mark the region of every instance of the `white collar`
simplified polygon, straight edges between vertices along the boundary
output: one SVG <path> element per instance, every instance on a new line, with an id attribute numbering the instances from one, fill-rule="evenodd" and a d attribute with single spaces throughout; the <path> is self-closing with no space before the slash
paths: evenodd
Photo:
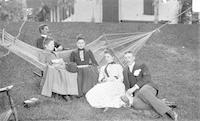
<path id="1" fill-rule="evenodd" d="M 131 73 L 135 64 L 135 60 L 131 65 L 128 65 L 130 71 Z"/>
<path id="2" fill-rule="evenodd" d="M 42 34 L 41 36 L 45 38 L 47 38 L 47 35 Z"/>

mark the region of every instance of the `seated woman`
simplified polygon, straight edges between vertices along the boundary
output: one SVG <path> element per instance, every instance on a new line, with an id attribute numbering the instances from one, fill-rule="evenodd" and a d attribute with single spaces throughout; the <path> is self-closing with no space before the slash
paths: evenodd
<path id="1" fill-rule="evenodd" d="M 78 87 L 79 97 L 80 97 L 87 93 L 97 82 L 98 76 L 98 72 L 97 68 L 98 64 L 94 57 L 94 56 L 91 50 L 85 49 L 85 41 L 83 37 L 78 37 L 77 40 L 77 45 L 78 49 L 72 52 L 70 56 L 70 62 L 73 62 L 77 64 L 78 70 L 78 79 L 77 77 Z"/>
<path id="2" fill-rule="evenodd" d="M 106 65 L 101 67 L 99 76 L 98 81 L 100 82 L 96 85 L 90 90 L 88 92 L 86 95 L 86 98 L 89 103 L 92 107 L 99 108 L 105 108 L 104 112 L 105 111 L 110 107 L 115 108 L 119 108 L 125 104 L 121 101 L 120 96 L 121 96 L 125 94 L 125 87 L 123 83 L 123 69 L 121 65 L 114 62 L 114 53 L 113 55 L 112 51 L 106 51 L 104 52 L 107 63 Z"/>
<path id="3" fill-rule="evenodd" d="M 44 95 L 50 97 L 51 97 L 52 93 L 53 92 L 62 95 L 78 95 L 78 91 L 77 78 L 77 74 L 68 72 L 65 67 L 65 63 L 62 58 L 58 58 L 54 52 L 53 53 L 54 47 L 54 43 L 53 39 L 47 38 L 44 42 L 44 52 L 42 52 L 39 56 L 40 61 L 47 64 L 47 66 L 42 83 L 42 95 Z"/>

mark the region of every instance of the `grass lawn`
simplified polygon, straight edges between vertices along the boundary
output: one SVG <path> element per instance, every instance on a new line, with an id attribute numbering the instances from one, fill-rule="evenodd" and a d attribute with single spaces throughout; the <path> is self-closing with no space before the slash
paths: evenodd
<path id="1" fill-rule="evenodd" d="M 184 41 L 184 48 L 182 48 L 182 43 L 177 44 L 177 41 L 181 39 L 181 35 L 176 33 L 170 32 L 169 27 L 166 35 L 161 32 L 158 39 L 152 38 L 150 40 L 139 52 L 137 56 L 137 61 L 141 63 L 143 62 L 147 64 L 151 72 L 153 81 L 159 85 L 160 91 L 159 96 L 167 98 L 171 101 L 175 101 L 178 105 L 178 109 L 175 110 L 179 115 L 179 121 L 199 121 L 200 117 L 200 101 L 199 97 L 200 93 L 200 89 L 199 56 L 198 49 L 199 45 L 198 37 L 192 36 L 192 40 Z M 0 59 L 0 87 L 6 86 L 12 84 L 16 85 L 13 89 L 12 94 L 17 107 L 19 118 L 22 121 L 163 121 L 168 120 L 167 118 L 153 119 L 140 115 L 136 115 L 129 109 L 122 108 L 118 109 L 109 109 L 106 113 L 101 109 L 95 109 L 90 106 L 84 98 L 76 99 L 71 102 L 66 102 L 61 99 L 47 98 L 40 95 L 40 87 L 39 89 L 40 78 L 36 76 L 31 72 L 34 70 L 38 70 L 34 66 L 30 64 L 13 54 Z M 41 101 L 39 105 L 32 107 L 28 109 L 22 106 L 22 102 L 27 99 L 32 97 L 38 97 Z M 7 101 L 5 94 L 0 94 L 0 112 L 8 108 Z M 85 30 L 85 31 L 90 33 L 94 26 L 91 26 Z M 63 42 L 66 46 L 72 42 Z M 23 37 L 29 37 L 32 35 L 25 35 Z M 177 31 L 181 31 L 181 28 L 177 29 Z M 170 41 L 161 41 L 165 39 Z M 172 44 L 174 40 L 176 44 Z M 153 36 L 158 38 L 158 35 Z M 30 40 L 29 43 L 33 43 Z M 121 29 L 126 29 L 122 27 Z M 99 32 L 93 31 L 97 33 Z M 108 29 L 105 30 L 109 31 Z"/>

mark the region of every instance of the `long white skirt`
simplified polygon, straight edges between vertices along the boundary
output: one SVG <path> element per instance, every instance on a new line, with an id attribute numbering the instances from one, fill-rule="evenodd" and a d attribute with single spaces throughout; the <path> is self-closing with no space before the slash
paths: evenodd
<path id="1" fill-rule="evenodd" d="M 103 108 L 107 107 L 118 108 L 122 107 L 124 104 L 124 102 L 119 98 L 124 95 L 125 95 L 125 87 L 123 83 L 124 82 L 119 82 L 114 81 L 110 82 L 105 82 L 97 84 L 91 89 L 86 93 L 86 98 L 89 103 L 92 107 L 99 108 Z"/>

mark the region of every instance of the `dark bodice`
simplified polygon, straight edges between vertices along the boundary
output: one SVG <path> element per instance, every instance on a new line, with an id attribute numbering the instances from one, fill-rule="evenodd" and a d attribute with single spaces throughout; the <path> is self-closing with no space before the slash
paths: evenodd
<path id="1" fill-rule="evenodd" d="M 78 50 L 73 51 L 70 56 L 70 62 L 74 62 L 78 65 L 98 65 L 97 61 L 95 59 L 93 54 L 91 50 L 85 50 L 87 49 L 80 50 L 76 49 Z M 83 51 L 84 60 L 81 60 L 80 55 L 80 51 Z"/>

